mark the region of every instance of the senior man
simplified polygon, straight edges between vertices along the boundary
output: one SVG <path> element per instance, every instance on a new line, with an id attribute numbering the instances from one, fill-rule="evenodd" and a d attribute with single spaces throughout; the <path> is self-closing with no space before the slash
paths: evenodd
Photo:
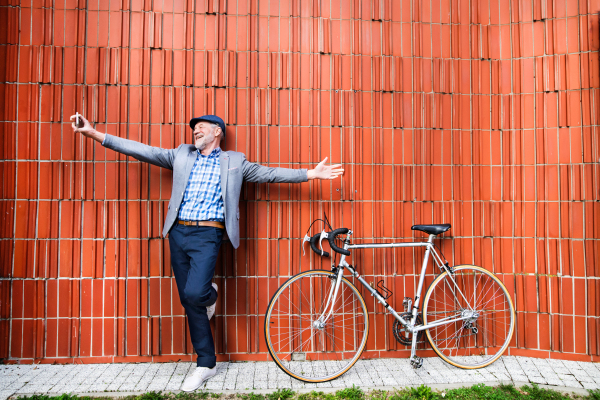
<path id="1" fill-rule="evenodd" d="M 247 161 L 243 153 L 220 150 L 221 143 L 225 140 L 226 128 L 222 119 L 214 114 L 191 119 L 189 125 L 193 131 L 194 145 L 183 144 L 175 149 L 162 149 L 96 131 L 86 119 L 78 115 L 70 117 L 72 121 L 79 117 L 79 124 L 72 123 L 73 131 L 100 142 L 105 147 L 147 163 L 173 170 L 172 191 L 162 235 L 169 235 L 171 262 L 181 302 L 186 311 L 192 344 L 197 354 L 197 369 L 183 382 L 182 391 L 194 391 L 205 381 L 216 374 L 216 359 L 213 339 L 209 322 L 214 313 L 217 296 L 217 285 L 212 282 L 219 249 L 225 232 L 236 249 L 239 245 L 239 198 L 243 181 L 283 183 L 298 183 L 313 179 L 333 179 L 344 173 L 341 164 L 325 166 L 326 158 L 312 170 L 300 169 L 271 168 Z"/>

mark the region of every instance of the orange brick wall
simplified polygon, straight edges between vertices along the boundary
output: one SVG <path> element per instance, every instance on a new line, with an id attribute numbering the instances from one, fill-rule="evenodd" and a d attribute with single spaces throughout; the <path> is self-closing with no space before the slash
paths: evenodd
<path id="1" fill-rule="evenodd" d="M 220 294 L 213 328 L 220 360 L 267 359 L 261 317 L 273 292 L 290 275 L 305 269 L 328 266 L 330 261 L 302 255 L 299 243 L 311 221 L 327 212 L 333 224 L 354 229 L 358 242 L 422 238 L 409 229 L 415 223 L 452 223 L 451 234 L 439 242 L 451 263 L 475 263 L 497 272 L 507 284 L 517 306 L 517 330 L 509 353 L 587 360 L 600 360 L 600 145 L 599 0 L 102 0 L 0 0 L 0 357 L 11 362 L 86 362 L 190 360 L 192 350 L 170 268 L 167 241 L 159 236 L 171 189 L 171 173 L 124 157 L 73 134 L 67 119 L 78 110 L 105 132 L 168 148 L 192 140 L 187 120 L 206 113 L 222 115 L 228 125 L 226 148 L 244 152 L 250 160 L 271 166 L 310 167 L 326 156 L 346 166 L 343 180 L 292 185 L 245 185 L 241 206 L 242 246 L 235 252 L 229 243 L 223 246 L 215 275 Z M 351 260 L 370 281 L 382 278 L 394 293 L 393 304 L 399 308 L 404 295 L 413 295 L 421 252 L 408 250 L 358 251 Z M 368 296 L 372 328 L 366 357 L 406 357 L 407 350 L 392 339 L 390 318 Z"/>

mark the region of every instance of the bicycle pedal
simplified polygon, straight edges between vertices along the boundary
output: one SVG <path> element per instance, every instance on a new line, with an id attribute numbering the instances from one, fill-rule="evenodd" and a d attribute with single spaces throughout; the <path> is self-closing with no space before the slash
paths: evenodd
<path id="1" fill-rule="evenodd" d="M 403 301 L 404 312 L 410 312 L 410 309 L 412 305 L 412 298 L 408 297 L 405 297 Z"/>
<path id="2" fill-rule="evenodd" d="M 410 361 L 411 366 L 415 369 L 421 368 L 423 364 L 423 358 L 417 356 L 413 356 Z"/>

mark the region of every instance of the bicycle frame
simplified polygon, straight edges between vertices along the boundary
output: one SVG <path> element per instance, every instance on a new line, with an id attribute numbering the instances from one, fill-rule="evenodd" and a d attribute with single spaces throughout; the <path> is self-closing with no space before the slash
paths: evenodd
<path id="1" fill-rule="evenodd" d="M 425 252 L 421 269 L 419 281 L 415 298 L 411 308 L 412 316 L 409 322 L 404 318 L 387 303 L 386 299 L 380 295 L 378 291 L 374 288 L 360 276 L 356 270 L 345 261 L 346 256 L 342 254 L 338 266 L 338 274 L 334 290 L 330 293 L 322 315 L 314 323 L 324 324 L 333 312 L 335 302 L 343 275 L 344 269 L 348 269 L 353 276 L 399 321 L 409 332 L 413 333 L 412 340 L 411 358 L 415 356 L 416 346 L 417 332 L 441 325 L 452 323 L 470 318 L 470 316 L 450 317 L 426 325 L 414 326 L 417 318 L 426 271 L 430 255 L 432 255 L 434 263 L 442 271 L 452 272 L 446 266 L 439 255 L 435 250 L 433 240 L 436 235 L 429 235 L 427 242 L 374 243 L 368 244 L 359 244 L 351 245 L 348 237 L 344 241 L 344 249 L 349 250 L 356 249 L 379 248 L 400 248 L 425 247 Z M 454 278 L 450 275 L 455 287 L 463 298 L 467 300 L 454 281 Z M 352 231 L 348 231 L 348 236 L 352 235 Z"/>

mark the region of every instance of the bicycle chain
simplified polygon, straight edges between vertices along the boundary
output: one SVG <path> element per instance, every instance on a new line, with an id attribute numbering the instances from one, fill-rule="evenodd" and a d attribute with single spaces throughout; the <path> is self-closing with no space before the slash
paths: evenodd
<path id="1" fill-rule="evenodd" d="M 393 334 L 396 340 L 400 343 L 407 346 L 412 346 L 412 335 L 406 332 L 405 328 L 402 326 L 398 320 L 395 320 L 393 326 Z M 468 337 L 472 336 L 477 335 L 477 332 L 472 332 L 467 334 L 456 336 L 454 336 L 451 338 L 433 339 L 433 342 L 441 342 L 448 339 L 455 340 L 464 337 Z M 418 332 L 417 344 L 426 342 L 423 340 L 424 330 Z M 409 321 L 412 317 L 412 314 L 407 312 L 400 315 L 405 319 Z M 421 314 L 417 314 L 417 325 L 424 323 L 423 322 Z M 466 331 L 472 330 L 469 328 L 463 328 Z"/>
<path id="2" fill-rule="evenodd" d="M 406 346 L 412 346 L 412 334 L 406 331 L 403 325 L 397 320 L 394 321 L 392 332 L 395 338 L 398 342 Z M 424 343 L 423 336 L 424 338 L 424 331 L 419 331 L 417 334 L 417 343 Z M 401 314 L 402 318 L 408 320 L 412 319 L 412 314 L 408 312 Z M 422 324 L 423 322 L 421 314 L 417 314 L 416 325 Z"/>
<path id="3" fill-rule="evenodd" d="M 442 342 L 447 340 L 451 340 L 453 341 L 460 338 L 464 337 L 468 337 L 477 335 L 477 333 L 471 333 L 463 335 L 455 336 L 449 338 L 433 339 L 433 342 Z"/>

